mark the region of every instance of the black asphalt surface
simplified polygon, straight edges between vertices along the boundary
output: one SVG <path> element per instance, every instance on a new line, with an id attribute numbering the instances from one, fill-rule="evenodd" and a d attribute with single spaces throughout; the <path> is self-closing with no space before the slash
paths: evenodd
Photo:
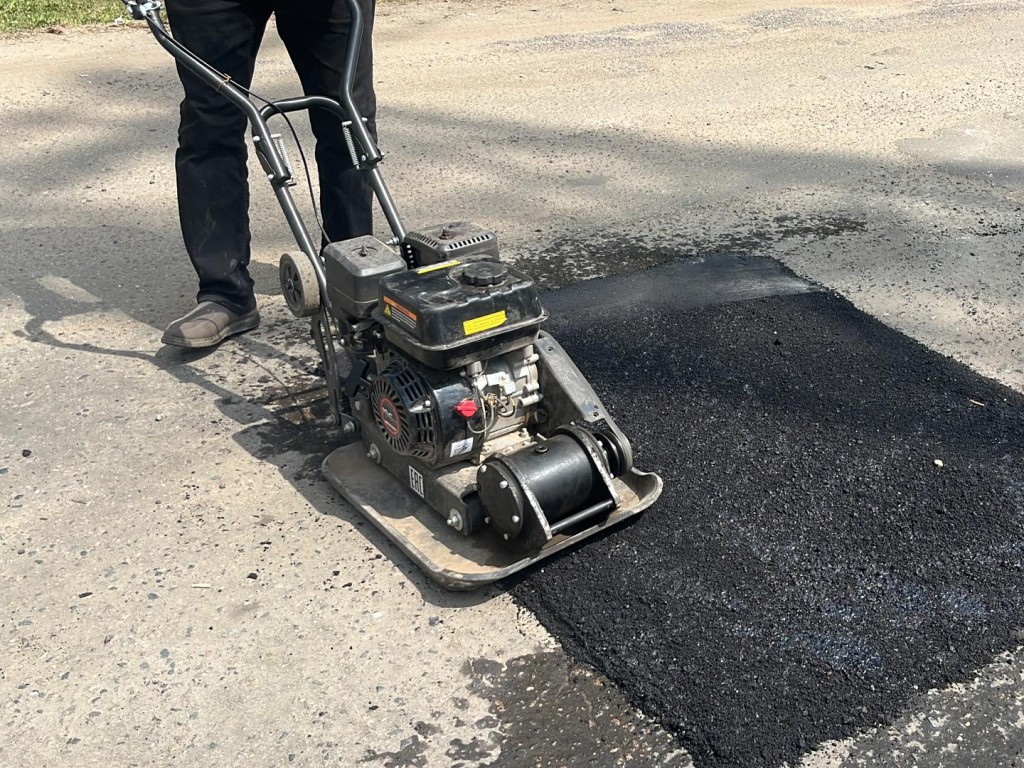
<path id="1" fill-rule="evenodd" d="M 822 743 L 898 716 L 929 688 L 966 680 L 997 653 L 1021 644 L 1016 628 L 1024 626 L 1024 398 L 890 329 L 832 293 L 819 291 L 715 303 L 716 290 L 652 291 L 647 301 L 638 284 L 664 285 L 668 275 L 659 268 L 629 278 L 637 300 L 623 302 L 622 277 L 604 281 L 611 312 L 599 312 L 602 282 L 589 282 L 550 295 L 551 330 L 575 359 L 633 442 L 639 468 L 659 472 L 666 483 L 662 499 L 635 523 L 552 561 L 509 587 L 515 598 L 534 612 L 574 657 L 616 681 L 630 701 L 674 732 L 700 766 L 777 766 Z M 729 280 L 728 263 L 718 282 Z"/>

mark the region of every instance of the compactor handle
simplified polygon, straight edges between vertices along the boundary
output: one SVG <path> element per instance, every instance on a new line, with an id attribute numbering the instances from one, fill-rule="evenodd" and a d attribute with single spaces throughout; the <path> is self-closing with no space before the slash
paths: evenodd
<path id="1" fill-rule="evenodd" d="M 382 160 L 381 153 L 367 130 L 364 120 L 356 105 L 352 94 L 361 45 L 364 22 L 363 13 L 357 0 L 346 0 L 350 15 L 350 28 L 343 70 L 341 99 L 351 124 L 349 128 L 360 150 L 360 160 L 362 165 L 372 167 Z"/>
<path id="2" fill-rule="evenodd" d="M 159 12 L 164 5 L 158 0 L 150 0 L 141 2 L 138 0 L 121 0 L 131 13 L 133 19 L 138 20 L 154 21 L 162 26 L 162 22 L 160 21 Z"/>
<path id="3" fill-rule="evenodd" d="M 358 151 L 353 153 L 357 166 L 365 172 L 384 214 L 398 242 L 404 242 L 406 232 L 394 202 L 377 166 L 383 157 L 355 104 L 352 94 L 364 26 L 363 14 L 357 0 L 346 0 L 350 15 L 350 26 L 343 68 L 340 101 L 317 96 L 288 99 L 259 108 L 250 100 L 248 93 L 178 42 L 165 27 L 160 14 L 163 4 L 160 0 L 122 0 L 135 19 L 146 21 L 157 42 L 174 57 L 178 63 L 219 92 L 246 115 L 253 129 L 254 138 L 268 166 L 267 171 L 275 188 L 288 184 L 291 174 L 284 159 L 273 142 L 267 120 L 273 114 L 312 108 L 324 109 L 338 116 Z M 287 217 L 304 252 L 314 258 L 317 251 L 307 230 L 298 224 L 294 204 L 282 202 Z M 317 263 L 318 277 L 323 268 Z"/>

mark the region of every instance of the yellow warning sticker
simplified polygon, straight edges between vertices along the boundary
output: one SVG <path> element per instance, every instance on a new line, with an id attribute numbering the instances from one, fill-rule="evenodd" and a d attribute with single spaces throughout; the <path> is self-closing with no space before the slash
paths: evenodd
<path id="1" fill-rule="evenodd" d="M 414 271 L 420 275 L 449 268 L 463 263 L 459 260 L 451 260 L 420 268 Z"/>
<path id="2" fill-rule="evenodd" d="M 506 311 L 503 310 L 493 313 L 463 322 L 465 335 L 468 336 L 495 328 L 504 324 L 507 320 Z"/>

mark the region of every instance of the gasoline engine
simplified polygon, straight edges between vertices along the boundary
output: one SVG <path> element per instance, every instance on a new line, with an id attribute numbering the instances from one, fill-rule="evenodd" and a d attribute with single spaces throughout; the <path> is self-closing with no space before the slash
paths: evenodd
<path id="1" fill-rule="evenodd" d="M 463 221 L 408 234 L 402 252 L 368 236 L 329 245 L 324 251 L 328 292 L 349 364 L 340 381 L 347 411 L 363 437 L 369 455 L 443 516 L 451 527 L 467 536 L 487 526 L 512 546 L 539 547 L 557 534 L 613 510 L 619 504 L 613 479 L 632 469 L 630 445 L 608 417 L 596 394 L 559 345 L 539 328 L 546 317 L 535 283 L 521 271 L 499 260 L 495 233 Z"/>

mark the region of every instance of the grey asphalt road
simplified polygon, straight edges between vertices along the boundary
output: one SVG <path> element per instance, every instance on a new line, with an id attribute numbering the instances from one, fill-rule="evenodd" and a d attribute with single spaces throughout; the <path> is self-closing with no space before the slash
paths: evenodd
<path id="1" fill-rule="evenodd" d="M 0 493 L 0 765 L 534 765 L 544 740 L 556 765 L 686 765 L 688 757 L 611 686 L 566 658 L 534 618 L 496 590 L 463 597 L 437 591 L 333 494 L 316 472 L 333 436 L 306 424 L 318 379 L 306 329 L 287 314 L 276 285 L 276 261 L 289 239 L 268 188 L 253 185 L 254 268 L 264 321 L 260 330 L 205 356 L 160 347 L 161 328 L 188 307 L 195 286 L 177 234 L 172 166 L 179 89 L 170 62 L 143 29 L 113 28 L 0 38 L 4 76 L 0 109 Z M 1024 388 L 1021 317 L 1024 104 L 1019 87 L 1024 12 L 1016 2 L 953 0 L 801 3 L 595 0 L 431 2 L 383 4 L 376 37 L 384 171 L 409 223 L 471 217 L 499 231 L 505 252 L 551 287 L 685 257 L 734 252 L 772 256 L 906 334 L 1018 390 Z M 847 742 L 817 746 L 803 765 L 1018 765 L 1022 746 L 1021 655 L 1013 652 L 978 671 L 976 683 L 922 694 L 902 717 Z M 274 98 L 297 91 L 283 48 L 270 32 L 256 78 L 259 91 Z"/>

